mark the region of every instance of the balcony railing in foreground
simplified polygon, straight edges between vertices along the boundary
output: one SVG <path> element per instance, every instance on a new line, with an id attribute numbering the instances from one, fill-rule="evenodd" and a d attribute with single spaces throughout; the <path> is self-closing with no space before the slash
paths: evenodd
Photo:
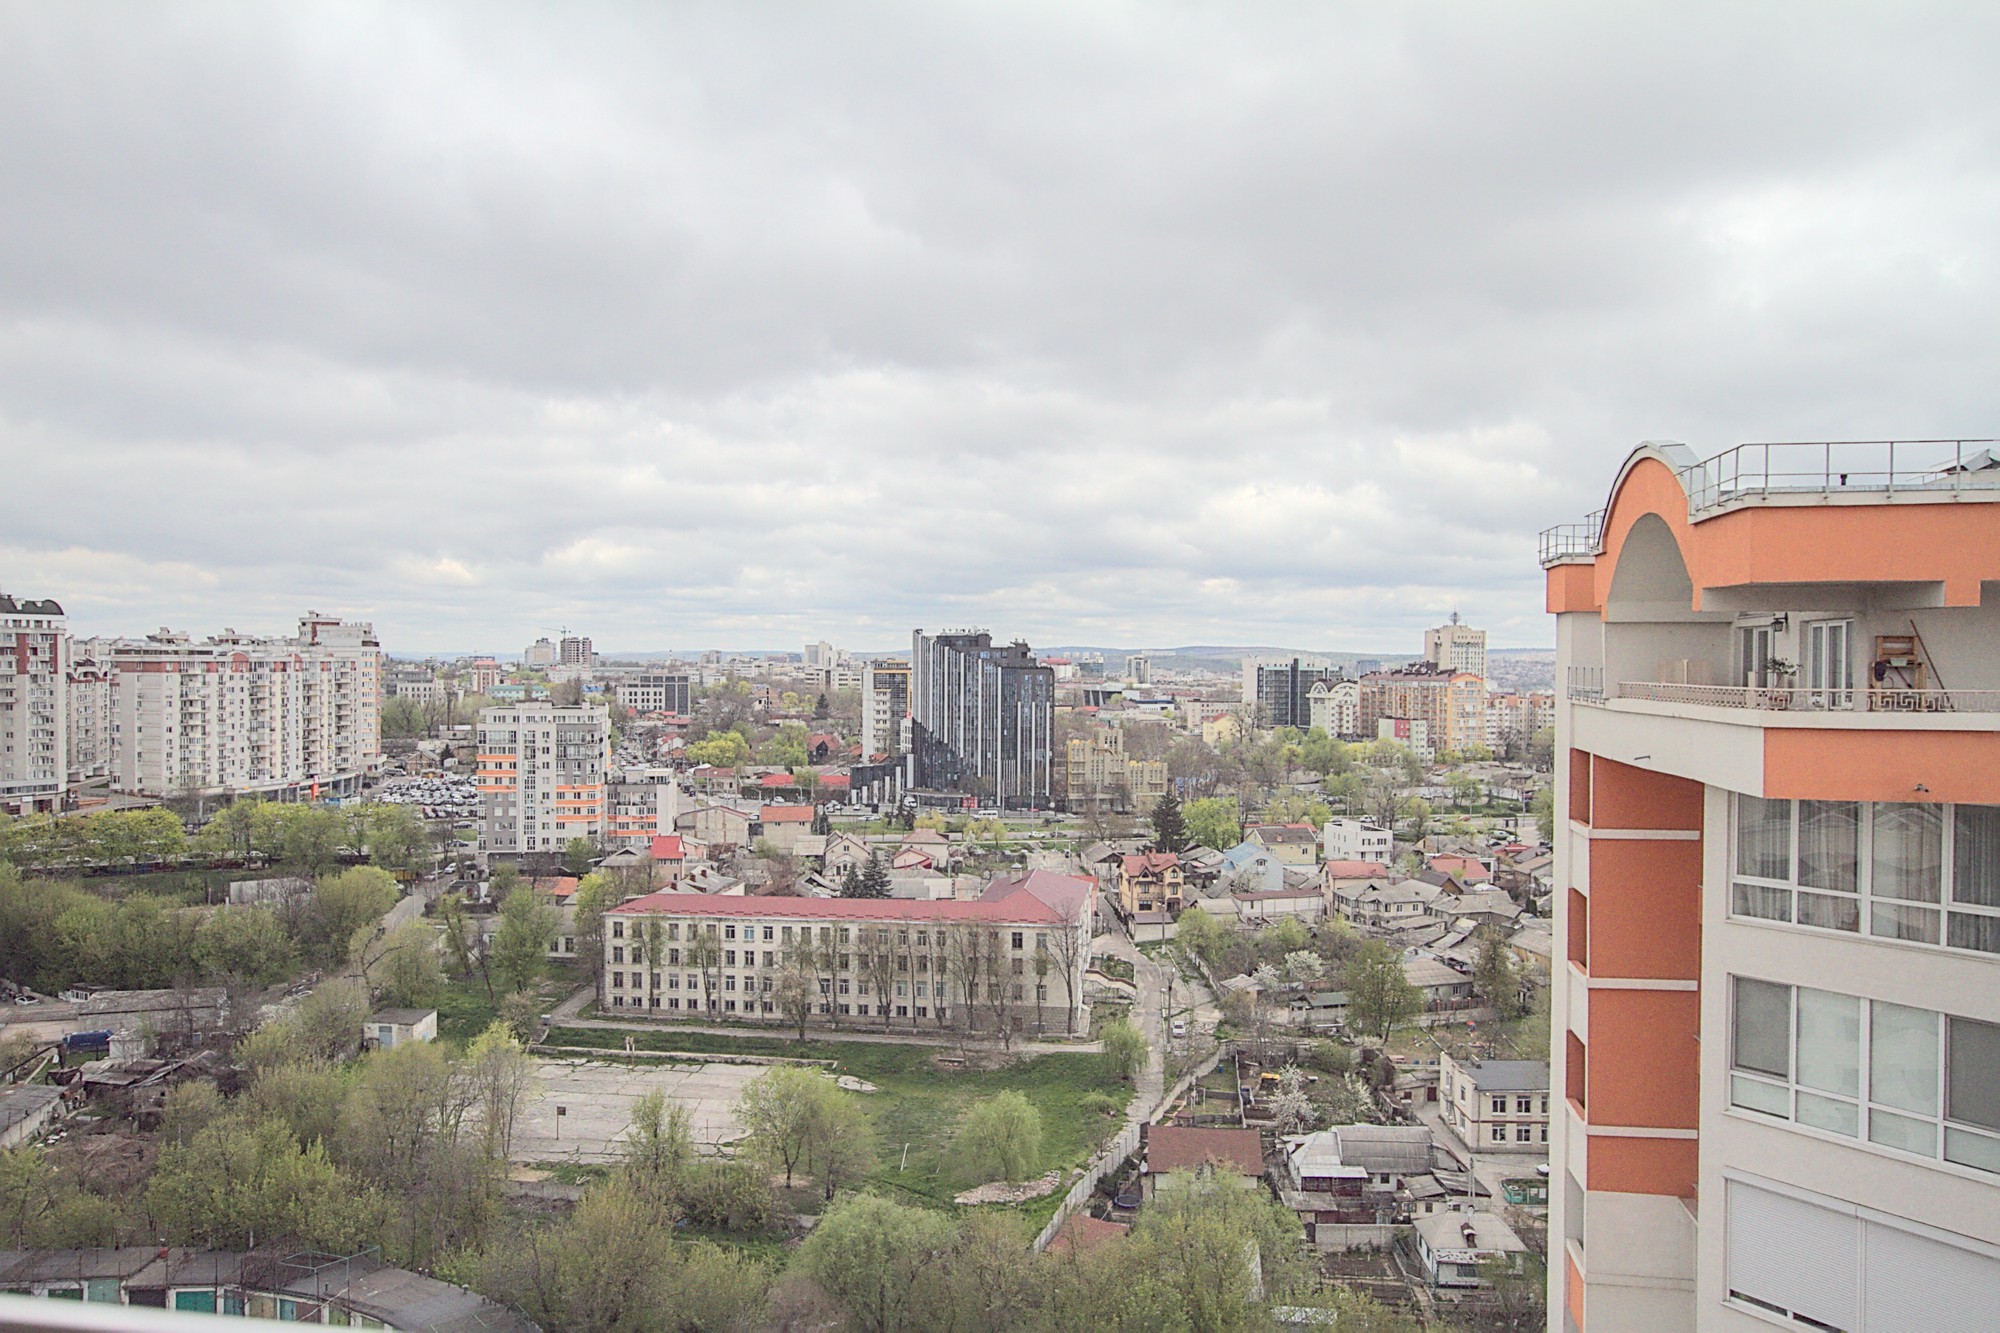
<path id="1" fill-rule="evenodd" d="M 1884 689 L 1832 689 L 1804 687 L 1726 686 L 1620 681 L 1609 691 L 1592 692 L 1572 689 L 1572 702 L 1602 704 L 1607 698 L 1752 711 L 1857 712 L 1908 714 L 1963 713 L 1986 714 L 2000 713 L 2000 690 Z"/>

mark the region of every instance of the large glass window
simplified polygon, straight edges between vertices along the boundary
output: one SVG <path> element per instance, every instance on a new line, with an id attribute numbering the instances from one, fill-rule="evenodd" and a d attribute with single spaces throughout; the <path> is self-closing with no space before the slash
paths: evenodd
<path id="1" fill-rule="evenodd" d="M 1739 795 L 1736 804 L 1730 910 L 1735 917 L 1780 922 L 2000 955 L 2000 807 L 1774 800 Z"/>
<path id="2" fill-rule="evenodd" d="M 1942 1015 L 1934 1011 L 1741 977 L 1732 981 L 1730 1105 L 1905 1153 L 2000 1174 L 2000 1024 Z"/>

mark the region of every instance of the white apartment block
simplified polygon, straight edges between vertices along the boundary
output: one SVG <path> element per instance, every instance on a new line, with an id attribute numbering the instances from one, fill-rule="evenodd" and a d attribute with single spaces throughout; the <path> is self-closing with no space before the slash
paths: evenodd
<path id="1" fill-rule="evenodd" d="M 116 790 L 152 796 L 184 791 L 255 793 L 283 800 L 358 794 L 362 777 L 380 762 L 380 647 L 371 627 L 307 613 L 293 639 L 262 639 L 229 632 L 201 641 L 165 629 L 142 640 L 111 640 L 98 646 L 98 660 L 112 677 L 110 783 Z"/>
<path id="2" fill-rule="evenodd" d="M 909 716 L 911 671 L 907 663 L 877 663 L 866 666 L 862 671 L 861 698 L 862 754 L 864 761 L 877 754 L 895 755 L 903 752 L 906 747 L 904 721 Z"/>
<path id="3" fill-rule="evenodd" d="M 1425 660 L 1438 667 L 1485 677 L 1487 668 L 1486 631 L 1461 625 L 1455 611 L 1446 625 L 1425 631 Z"/>
<path id="4" fill-rule="evenodd" d="M 1358 818 L 1338 817 L 1327 821 L 1323 834 L 1324 860 L 1329 861 L 1357 861 L 1389 864 L 1393 862 L 1393 834 L 1388 830 L 1381 829 L 1372 821 Z"/>
<path id="5" fill-rule="evenodd" d="M 1358 681 L 1345 679 L 1337 681 L 1318 681 L 1308 691 L 1309 726 L 1323 730 L 1331 737 L 1353 737 L 1358 733 L 1360 705 L 1360 685 Z"/>
<path id="6" fill-rule="evenodd" d="M 534 701 L 483 708 L 479 715 L 477 785 L 482 797 L 477 849 L 488 855 L 513 856 L 561 852 L 568 840 L 581 837 L 600 845 L 608 833 L 609 810 L 606 782 L 610 759 L 609 710 L 602 704 L 566 705 Z"/>
<path id="7" fill-rule="evenodd" d="M 692 713 L 694 685 L 691 672 L 649 669 L 633 677 L 619 682 L 613 689 L 619 704 L 639 714 L 664 713 L 686 716 Z"/>
<path id="8" fill-rule="evenodd" d="M 51 600 L 17 599 L 0 593 L 0 813 L 53 813 L 61 808 L 68 788 L 68 644 L 63 607 Z"/>
<path id="9" fill-rule="evenodd" d="M 109 664 L 102 639 L 71 639 L 67 697 L 68 735 L 67 742 L 69 781 L 74 786 L 109 778 L 114 760 L 112 725 L 113 721 L 116 675 Z"/>

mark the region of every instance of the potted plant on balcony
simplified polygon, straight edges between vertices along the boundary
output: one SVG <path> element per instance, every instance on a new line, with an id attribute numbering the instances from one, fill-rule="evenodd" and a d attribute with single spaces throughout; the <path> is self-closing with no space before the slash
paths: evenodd
<path id="1" fill-rule="evenodd" d="M 1777 709 L 1788 708 L 1796 685 L 1798 667 L 1796 663 L 1781 657 L 1773 656 L 1765 659 L 1761 668 L 1763 694 L 1759 698 L 1760 706 Z"/>

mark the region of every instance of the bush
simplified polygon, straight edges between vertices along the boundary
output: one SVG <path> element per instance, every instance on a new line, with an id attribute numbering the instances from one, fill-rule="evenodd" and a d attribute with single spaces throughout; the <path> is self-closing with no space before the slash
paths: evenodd
<path id="1" fill-rule="evenodd" d="M 1117 1114 L 1121 1110 L 1119 1100 L 1103 1092 L 1092 1092 L 1084 1095 L 1079 1101 L 1079 1108 L 1085 1111 L 1109 1116 Z"/>
<path id="2" fill-rule="evenodd" d="M 1008 1090 L 974 1104 L 966 1116 L 958 1135 L 958 1154 L 961 1167 L 976 1184 L 996 1180 L 1016 1181 L 1027 1179 L 1040 1169 L 1042 1133 L 1040 1113 L 1021 1092 Z"/>

